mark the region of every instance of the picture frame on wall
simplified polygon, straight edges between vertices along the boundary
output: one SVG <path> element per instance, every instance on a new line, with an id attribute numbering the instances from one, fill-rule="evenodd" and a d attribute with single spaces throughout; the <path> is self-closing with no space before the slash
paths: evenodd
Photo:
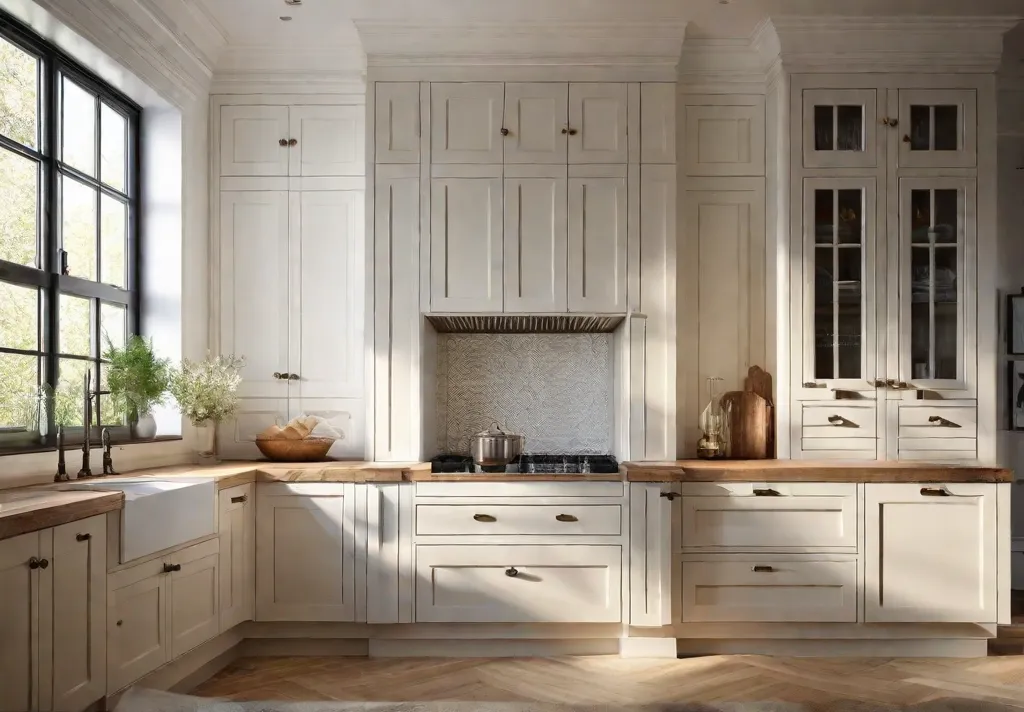
<path id="1" fill-rule="evenodd" d="M 1006 318 L 1007 322 L 1006 330 L 1007 336 L 1007 351 L 1009 355 L 1024 355 L 1024 290 L 1018 294 L 1011 294 L 1007 296 Z"/>
<path id="2" fill-rule="evenodd" d="M 1007 389 L 1009 396 L 1008 411 L 1010 415 L 1009 430 L 1024 431 L 1024 360 L 1008 361 Z"/>

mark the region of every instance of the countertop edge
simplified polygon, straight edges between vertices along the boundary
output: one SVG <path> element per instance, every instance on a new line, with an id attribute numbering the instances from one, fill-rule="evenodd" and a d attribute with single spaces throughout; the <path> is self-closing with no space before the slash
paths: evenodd
<path id="1" fill-rule="evenodd" d="M 122 492 L 118 492 L 86 493 L 93 495 L 76 501 L 49 504 L 14 512 L 0 516 L 0 541 L 81 520 L 121 509 L 125 498 Z"/>
<path id="2" fill-rule="evenodd" d="M 887 483 L 1012 483 L 1014 479 L 1012 470 L 997 467 L 944 465 L 840 462 L 788 461 L 773 460 L 721 462 L 699 461 L 655 462 L 625 462 L 619 468 L 628 482 L 752 482 Z"/>

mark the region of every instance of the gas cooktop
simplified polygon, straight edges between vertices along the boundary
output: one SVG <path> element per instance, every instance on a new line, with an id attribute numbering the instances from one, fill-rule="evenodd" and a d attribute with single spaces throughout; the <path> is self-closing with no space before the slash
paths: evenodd
<path id="1" fill-rule="evenodd" d="M 596 454 L 572 455 L 542 454 L 533 454 L 523 455 L 507 465 L 491 468 L 482 468 L 474 463 L 471 456 L 447 454 L 437 456 L 431 460 L 431 473 L 485 473 L 558 474 L 573 474 L 588 473 L 609 474 L 618 473 L 618 462 L 613 456 Z"/>

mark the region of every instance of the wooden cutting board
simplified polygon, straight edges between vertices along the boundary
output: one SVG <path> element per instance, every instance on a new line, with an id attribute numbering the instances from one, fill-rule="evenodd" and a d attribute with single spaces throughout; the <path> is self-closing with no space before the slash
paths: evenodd
<path id="1" fill-rule="evenodd" d="M 723 407 L 729 407 L 729 423 L 728 458 L 733 459 L 765 459 L 769 457 L 769 405 L 762 396 L 752 391 L 731 391 L 722 396 Z"/>
<path id="2" fill-rule="evenodd" d="M 750 367 L 745 381 L 744 388 L 745 391 L 751 391 L 761 396 L 769 406 L 773 406 L 773 383 L 771 375 L 760 367 L 755 365 Z"/>

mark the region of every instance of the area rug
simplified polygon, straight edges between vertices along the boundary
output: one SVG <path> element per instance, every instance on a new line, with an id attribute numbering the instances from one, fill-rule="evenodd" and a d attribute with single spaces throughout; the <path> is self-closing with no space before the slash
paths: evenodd
<path id="1" fill-rule="evenodd" d="M 240 702 L 211 698 L 204 698 L 143 689 L 131 689 L 121 699 L 113 712 L 1019 712 L 1023 708 L 964 699 L 946 698 L 904 707 L 881 705 L 866 702 L 844 701 L 821 703 L 796 703 L 771 701 L 704 703 L 673 703 L 627 706 L 567 705 L 525 702 L 455 701 L 411 702 L 290 702 L 284 701 Z"/>

